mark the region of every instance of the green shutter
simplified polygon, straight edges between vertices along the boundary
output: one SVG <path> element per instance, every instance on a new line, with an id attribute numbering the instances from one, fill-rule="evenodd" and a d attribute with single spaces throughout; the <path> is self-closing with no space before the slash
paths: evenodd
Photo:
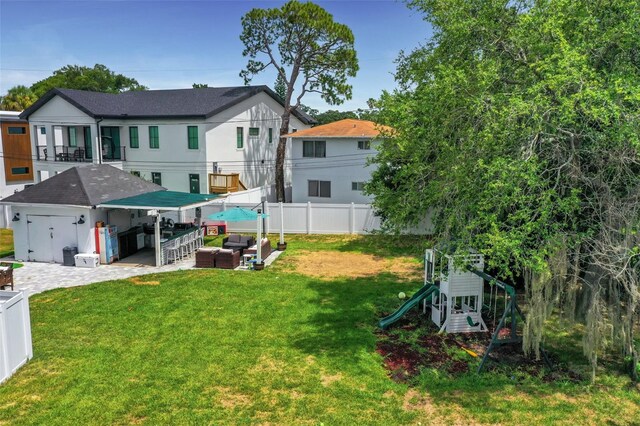
<path id="1" fill-rule="evenodd" d="M 131 148 L 139 148 L 139 140 L 138 127 L 134 126 L 130 127 L 129 127 L 130 147 Z"/>
<path id="2" fill-rule="evenodd" d="M 188 126 L 188 148 L 191 149 L 198 149 L 198 127 L 196 126 Z"/>
<path id="3" fill-rule="evenodd" d="M 259 128 L 251 127 L 249 129 L 249 136 L 252 137 L 258 137 L 259 135 Z"/>
<path id="4" fill-rule="evenodd" d="M 76 128 L 74 127 L 68 127 L 68 137 L 69 141 L 68 146 L 71 147 L 77 147 L 77 141 Z"/>
<path id="5" fill-rule="evenodd" d="M 269 128 L 268 131 L 268 142 L 270 145 L 273 141 L 273 128 Z"/>
<path id="6" fill-rule="evenodd" d="M 159 133 L 158 126 L 149 126 L 149 147 L 153 149 L 158 149 L 159 147 Z"/>
<path id="7" fill-rule="evenodd" d="M 237 127 L 237 147 L 238 149 L 242 149 L 243 147 L 243 128 L 241 127 Z"/>

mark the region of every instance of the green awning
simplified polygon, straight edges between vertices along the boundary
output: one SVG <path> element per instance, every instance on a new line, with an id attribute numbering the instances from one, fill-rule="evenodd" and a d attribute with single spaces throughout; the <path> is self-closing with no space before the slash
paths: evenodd
<path id="1" fill-rule="evenodd" d="M 174 191 L 159 191 L 155 192 L 151 192 L 121 199 L 113 200 L 99 204 L 97 207 L 111 208 L 134 209 L 181 210 L 198 207 L 209 204 L 213 200 L 219 197 L 215 194 L 196 194 Z"/>

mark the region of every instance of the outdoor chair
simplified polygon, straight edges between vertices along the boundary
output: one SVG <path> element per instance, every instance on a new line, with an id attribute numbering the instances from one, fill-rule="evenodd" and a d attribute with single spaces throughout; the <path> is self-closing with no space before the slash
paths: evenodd
<path id="1" fill-rule="evenodd" d="M 198 249 L 195 254 L 195 268 L 215 268 L 215 260 L 217 253 L 220 249 L 212 247 L 204 247 Z"/>
<path id="2" fill-rule="evenodd" d="M 180 258 L 180 250 L 181 252 L 180 243 L 180 238 L 177 238 L 167 243 L 166 248 L 167 246 L 167 263 L 171 262 L 173 260 L 174 263 L 178 261 Z"/>
<path id="3" fill-rule="evenodd" d="M 261 252 L 262 260 L 266 259 L 272 251 L 269 239 L 265 238 L 261 238 Z M 255 244 L 250 247 L 245 250 L 244 250 L 243 254 L 257 254 L 257 244 Z"/>
<path id="4" fill-rule="evenodd" d="M 215 264 L 217 268 L 228 269 L 233 269 L 237 268 L 240 264 L 240 251 L 231 249 L 220 249 L 216 254 L 215 260 Z"/>
<path id="5" fill-rule="evenodd" d="M 4 290 L 6 287 L 10 287 L 11 291 L 15 290 L 14 289 L 13 276 L 13 263 L 0 263 L 0 290 Z"/>

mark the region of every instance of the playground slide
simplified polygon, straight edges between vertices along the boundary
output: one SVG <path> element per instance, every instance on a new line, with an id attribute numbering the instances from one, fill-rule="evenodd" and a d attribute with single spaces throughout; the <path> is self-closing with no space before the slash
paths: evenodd
<path id="1" fill-rule="evenodd" d="M 418 305 L 422 300 L 431 300 L 434 293 L 438 292 L 438 286 L 431 284 L 427 284 L 419 290 L 408 300 L 402 305 L 392 314 L 384 318 L 379 321 L 379 328 L 385 329 L 400 319 L 412 308 Z"/>

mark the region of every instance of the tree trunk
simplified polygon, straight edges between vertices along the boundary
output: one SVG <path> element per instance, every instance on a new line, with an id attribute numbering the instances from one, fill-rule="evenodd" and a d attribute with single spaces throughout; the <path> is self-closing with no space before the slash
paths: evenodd
<path id="1" fill-rule="evenodd" d="M 286 202 L 285 195 L 284 168 L 284 164 L 286 153 L 286 142 L 287 138 L 284 136 L 288 133 L 290 117 L 290 112 L 285 109 L 285 111 L 282 116 L 282 120 L 276 158 L 276 168 L 275 181 L 277 202 Z"/>

